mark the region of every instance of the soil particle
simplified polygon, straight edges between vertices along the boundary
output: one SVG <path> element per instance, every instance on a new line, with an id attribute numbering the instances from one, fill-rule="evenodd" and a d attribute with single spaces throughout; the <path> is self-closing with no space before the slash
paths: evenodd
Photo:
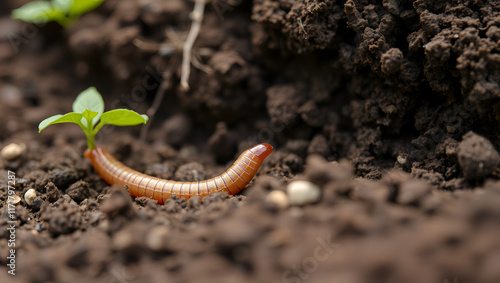
<path id="1" fill-rule="evenodd" d="M 56 201 L 60 198 L 61 194 L 61 193 L 55 185 L 51 182 L 50 182 L 45 186 L 46 198 L 50 203 L 52 203 Z"/>
<path id="2" fill-rule="evenodd" d="M 310 143 L 307 151 L 309 155 L 316 154 L 320 155 L 324 157 L 328 157 L 331 153 L 331 150 L 327 140 L 325 136 L 319 134 L 315 136 L 314 136 Z"/>
<path id="3" fill-rule="evenodd" d="M 164 133 L 163 139 L 169 144 L 173 146 L 178 146 L 184 142 L 190 134 L 191 130 L 191 121 L 187 115 L 181 114 L 176 114 L 171 117 L 165 121 L 162 127 L 163 128 L 162 132 Z"/>
<path id="4" fill-rule="evenodd" d="M 235 51 L 224 51 L 213 54 L 209 63 L 215 72 L 218 77 L 229 85 L 234 85 L 239 83 L 247 77 L 249 69 L 245 68 L 246 64 L 245 60 Z"/>
<path id="5" fill-rule="evenodd" d="M 208 145 L 211 152 L 215 155 L 218 162 L 223 163 L 228 161 L 232 159 L 237 149 L 237 138 L 235 133 L 228 131 L 227 124 L 223 122 L 219 122 L 216 126 L 215 132 L 213 134 L 208 140 Z"/>
<path id="6" fill-rule="evenodd" d="M 398 196 L 397 197 L 397 202 L 404 205 L 411 204 L 416 204 L 420 201 L 427 195 L 430 193 L 432 188 L 429 184 L 419 180 L 412 180 L 402 184 L 399 188 Z"/>
<path id="7" fill-rule="evenodd" d="M 145 245 L 150 249 L 157 252 L 166 250 L 166 248 L 165 244 L 168 240 L 170 235 L 170 231 L 167 227 L 163 226 L 158 226 L 153 228 L 152 228 L 148 233 L 145 240 Z"/>
<path id="8" fill-rule="evenodd" d="M 80 179 L 79 174 L 77 171 L 72 168 L 64 168 L 60 170 L 58 169 L 52 170 L 54 171 L 49 172 L 48 177 L 48 182 L 53 182 L 56 187 L 65 190 L 63 189 L 67 188 Z"/>
<path id="9" fill-rule="evenodd" d="M 186 20 L 186 15 L 183 14 L 187 9 L 185 1 L 179 0 L 170 1 L 167 3 L 163 1 L 153 0 L 148 0 L 144 1 L 139 2 L 141 12 L 141 19 L 147 24 L 151 26 L 161 25 L 166 23 L 175 23 Z"/>
<path id="10" fill-rule="evenodd" d="M 164 179 L 172 179 L 173 175 L 173 170 L 172 166 L 168 163 L 154 163 L 147 166 L 144 173 L 148 175 Z"/>
<path id="11" fill-rule="evenodd" d="M 457 149 L 458 162 L 466 179 L 482 179 L 491 174 L 498 164 L 500 160 L 500 156 L 489 140 L 474 133 L 469 133 L 464 136 Z"/>
<path id="12" fill-rule="evenodd" d="M 202 165 L 196 162 L 192 162 L 180 166 L 176 171 L 175 174 L 175 178 L 177 181 L 190 182 L 195 182 L 205 180 L 206 178 L 204 171 L 204 169 Z"/>
<path id="13" fill-rule="evenodd" d="M 267 101 L 267 106 L 272 123 L 276 126 L 286 127 L 292 125 L 297 118 L 297 112 L 299 105 L 302 101 L 302 99 L 297 90 L 292 86 L 275 86 L 267 89 L 266 93 L 268 98 Z"/>
<path id="14" fill-rule="evenodd" d="M 358 200 L 364 201 L 370 203 L 377 203 L 386 202 L 389 198 L 391 192 L 389 188 L 380 183 L 368 180 L 362 181 L 357 182 L 352 191 L 350 195 L 353 199 Z"/>
<path id="15" fill-rule="evenodd" d="M 67 234 L 72 232 L 80 228 L 82 224 L 82 215 L 77 205 L 70 203 L 63 203 L 56 207 L 49 207 L 42 219 L 48 222 L 47 227 L 52 236 L 55 237 L 61 234 Z"/>
<path id="16" fill-rule="evenodd" d="M 75 268 L 82 269 L 90 276 L 95 276 L 102 273 L 107 268 L 107 264 L 111 256 L 111 244 L 108 235 L 100 231 L 94 230 L 90 230 L 85 232 L 71 248 L 69 254 L 71 255 L 67 262 L 68 266 Z"/>
<path id="17" fill-rule="evenodd" d="M 382 72 L 383 72 L 388 75 L 395 73 L 399 71 L 403 62 L 403 54 L 400 49 L 395 48 L 391 48 L 381 56 L 381 66 Z"/>
<path id="18" fill-rule="evenodd" d="M 132 205 L 131 198 L 129 194 L 126 190 L 120 189 L 122 188 L 113 187 L 108 197 L 103 200 L 100 209 L 103 212 L 109 217 L 112 218 L 118 215 L 129 215 L 132 211 Z"/>
<path id="19" fill-rule="evenodd" d="M 88 183 L 84 181 L 78 181 L 70 186 L 66 191 L 66 192 L 76 203 L 80 203 L 85 199 L 86 199 L 91 196 Z"/>
<path id="20" fill-rule="evenodd" d="M 36 212 L 40 211 L 44 202 L 43 201 L 40 197 L 36 197 L 33 201 L 31 207 L 32 205 L 32 211 L 36 213 Z"/>
<path id="21" fill-rule="evenodd" d="M 320 186 L 324 186 L 326 184 L 330 182 L 343 182 L 349 180 L 353 177 L 352 167 L 345 162 L 340 163 L 336 162 L 327 162 L 323 157 L 316 155 L 312 155 L 307 157 L 306 163 L 306 167 L 304 173 L 307 179 Z"/>

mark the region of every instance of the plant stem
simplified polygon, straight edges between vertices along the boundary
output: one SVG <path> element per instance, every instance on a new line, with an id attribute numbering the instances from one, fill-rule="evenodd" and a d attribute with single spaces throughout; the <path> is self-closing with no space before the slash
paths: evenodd
<path id="1" fill-rule="evenodd" d="M 95 136 L 92 132 L 92 134 L 88 134 L 86 135 L 87 139 L 87 145 L 88 149 L 94 149 L 95 147 Z"/>
<path id="2" fill-rule="evenodd" d="M 97 132 L 100 128 L 98 127 L 99 129 L 95 130 L 93 128 L 93 118 L 87 118 L 89 117 L 86 118 L 87 124 L 85 128 L 82 127 L 86 135 L 87 139 L 87 145 L 89 149 L 94 149 L 95 147 L 95 135 Z M 102 127 L 101 123 L 97 126 L 101 125 L 101 127 Z"/>

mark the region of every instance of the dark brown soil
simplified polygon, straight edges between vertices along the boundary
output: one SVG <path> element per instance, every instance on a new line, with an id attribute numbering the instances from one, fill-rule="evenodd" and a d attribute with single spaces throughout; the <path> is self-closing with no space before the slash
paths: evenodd
<path id="1" fill-rule="evenodd" d="M 208 1 L 202 28 L 192 52 L 212 70 L 208 73 L 192 66 L 189 92 L 179 89 L 180 62 L 183 39 L 190 26 L 189 14 L 194 4 L 183 0 L 109 0 L 65 29 L 53 23 L 37 26 L 9 19 L 10 11 L 29 1 L 7 0 L 0 3 L 0 149 L 13 142 L 27 147 L 19 158 L 11 161 L 0 158 L 0 282 L 340 282 L 344 283 L 379 282 L 500 282 L 500 185 L 498 163 L 500 108 L 500 1 L 419 1 L 219 0 Z M 217 194 L 185 201 L 174 197 L 161 206 L 149 198 L 132 198 L 124 188 L 108 186 L 82 156 L 87 142 L 76 125 L 55 125 L 37 134 L 38 122 L 51 115 L 69 112 L 76 94 L 94 84 L 103 95 L 108 109 L 123 107 L 145 114 L 162 83 L 166 94 L 145 141 L 139 140 L 140 127 L 105 128 L 96 140 L 130 167 L 152 175 L 175 180 L 199 180 L 220 174 L 245 149 L 259 142 L 270 142 L 275 148 L 252 183 L 238 195 Z M 288 182 L 297 179 L 309 180 L 322 188 L 321 200 L 314 204 L 283 209 L 266 198 L 272 190 L 286 190 Z M 8 210 L 8 170 L 16 173 L 15 193 L 22 199 L 15 209 L 15 277 L 9 274 L 11 227 Z M 38 195 L 29 206 L 23 196 L 31 188 Z"/>

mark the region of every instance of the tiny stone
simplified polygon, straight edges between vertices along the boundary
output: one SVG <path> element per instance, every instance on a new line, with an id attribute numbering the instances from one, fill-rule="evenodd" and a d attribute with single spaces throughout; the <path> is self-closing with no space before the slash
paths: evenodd
<path id="1" fill-rule="evenodd" d="M 280 190 L 276 190 L 272 191 L 267 195 L 266 200 L 269 202 L 276 204 L 279 209 L 281 210 L 285 210 L 289 205 L 288 197 L 287 197 L 286 193 Z"/>
<path id="2" fill-rule="evenodd" d="M 25 148 L 25 145 L 23 144 L 19 145 L 14 143 L 11 143 L 3 148 L 0 153 L 3 159 L 11 161 L 12 160 L 14 160 L 20 157 L 23 152 Z"/>
<path id="3" fill-rule="evenodd" d="M 49 182 L 45 187 L 47 200 L 51 203 L 55 202 L 56 201 L 60 198 L 61 194 L 57 187 L 51 182 Z"/>
<path id="4" fill-rule="evenodd" d="M 289 184 L 287 188 L 288 197 L 291 205 L 302 205 L 314 203 L 320 200 L 321 195 L 321 191 L 319 187 L 312 183 L 307 181 L 300 180 L 294 181 Z"/>
<path id="5" fill-rule="evenodd" d="M 407 160 L 407 159 L 401 156 L 398 156 L 397 158 L 397 162 L 402 165 L 406 164 Z"/>
<path id="6" fill-rule="evenodd" d="M 34 200 L 37 196 L 36 191 L 34 189 L 30 189 L 25 193 L 24 198 L 26 202 L 29 206 L 32 206 Z"/>

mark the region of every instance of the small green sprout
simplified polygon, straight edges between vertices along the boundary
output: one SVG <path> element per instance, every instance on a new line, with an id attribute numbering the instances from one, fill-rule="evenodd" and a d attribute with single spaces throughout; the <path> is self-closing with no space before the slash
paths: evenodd
<path id="1" fill-rule="evenodd" d="M 72 106 L 73 112 L 62 115 L 61 114 L 55 115 L 44 120 L 39 125 L 39 133 L 41 131 L 50 125 L 61 123 L 76 123 L 82 128 L 87 138 L 87 144 L 89 149 L 95 149 L 95 135 L 104 125 L 129 126 L 141 124 L 145 124 L 148 120 L 148 116 L 139 114 L 134 111 L 123 109 L 117 109 L 104 112 L 104 102 L 102 97 L 95 87 L 90 87 L 78 95 Z"/>
<path id="2" fill-rule="evenodd" d="M 13 10 L 12 14 L 12 18 L 17 19 L 36 24 L 45 23 L 51 21 L 55 21 L 65 27 L 84 13 L 92 10 L 99 6 L 104 0 L 52 0 L 50 1 L 33 1 L 28 3 L 17 9 Z"/>

